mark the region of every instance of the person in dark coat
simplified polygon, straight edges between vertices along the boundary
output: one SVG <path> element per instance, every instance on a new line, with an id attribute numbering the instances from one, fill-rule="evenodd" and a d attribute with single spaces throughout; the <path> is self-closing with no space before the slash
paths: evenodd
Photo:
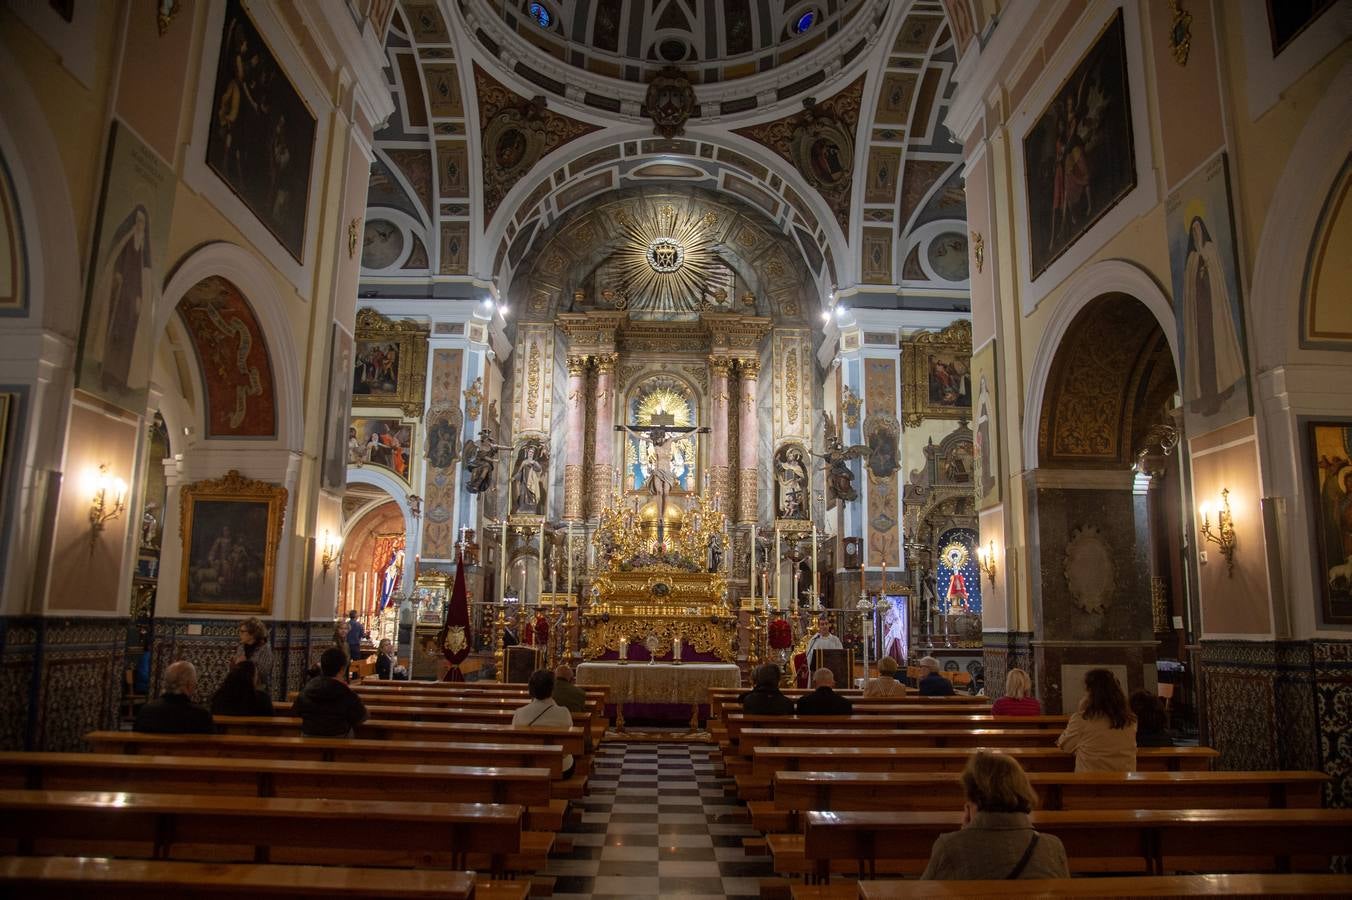
<path id="1" fill-rule="evenodd" d="M 165 671 L 162 697 L 144 704 L 138 712 L 133 726 L 136 732 L 174 734 L 214 733 L 215 725 L 211 713 L 205 708 L 194 703 L 192 698 L 197 686 L 197 673 L 192 663 L 181 660 L 171 664 Z"/>
<path id="2" fill-rule="evenodd" d="M 919 661 L 919 665 L 928 671 L 918 682 L 918 691 L 921 696 L 950 696 L 954 695 L 954 689 L 951 681 L 940 673 L 938 660 L 930 656 L 926 656 Z"/>
<path id="3" fill-rule="evenodd" d="M 347 654 L 337 646 L 325 649 L 320 659 L 320 675 L 309 680 L 294 703 L 293 710 L 302 719 L 301 732 L 307 736 L 338 737 L 350 735 L 355 726 L 366 720 L 368 713 L 360 698 L 346 683 Z"/>
<path id="4" fill-rule="evenodd" d="M 812 683 L 814 690 L 797 700 L 796 711 L 798 715 L 851 715 L 853 709 L 851 701 L 834 691 L 834 673 L 829 668 L 818 668 L 813 674 Z"/>
<path id="5" fill-rule="evenodd" d="M 779 666 L 768 662 L 753 671 L 753 689 L 739 697 L 745 715 L 793 715 L 795 710 L 793 703 L 779 688 L 781 673 Z"/>
<path id="6" fill-rule="evenodd" d="M 211 711 L 213 715 L 238 716 L 270 716 L 274 714 L 272 702 L 267 693 L 260 688 L 256 666 L 249 660 L 244 660 L 235 664 L 211 699 Z"/>

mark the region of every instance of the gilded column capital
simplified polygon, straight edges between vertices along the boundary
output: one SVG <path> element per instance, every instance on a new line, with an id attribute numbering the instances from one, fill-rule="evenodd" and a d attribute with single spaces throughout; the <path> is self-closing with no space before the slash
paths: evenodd
<path id="1" fill-rule="evenodd" d="M 569 355 L 567 358 L 567 367 L 570 376 L 577 376 L 585 374 L 588 362 L 588 358 L 584 355 Z"/>
<path id="2" fill-rule="evenodd" d="M 599 373 L 613 373 L 615 369 L 618 357 L 618 353 L 613 353 L 597 354 L 592 357 Z"/>
<path id="3" fill-rule="evenodd" d="M 759 359 L 743 359 L 738 361 L 738 370 L 741 377 L 745 380 L 754 380 L 758 378 L 761 366 Z"/>
<path id="4" fill-rule="evenodd" d="M 712 356 L 708 358 L 708 363 L 711 374 L 725 378 L 728 376 L 732 366 L 732 360 L 727 357 L 718 357 Z"/>

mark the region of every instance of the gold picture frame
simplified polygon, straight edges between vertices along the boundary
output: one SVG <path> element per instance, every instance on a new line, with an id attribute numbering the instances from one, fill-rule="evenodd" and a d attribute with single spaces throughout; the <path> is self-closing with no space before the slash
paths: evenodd
<path id="1" fill-rule="evenodd" d="M 408 417 L 416 419 L 421 417 L 424 408 L 429 326 L 409 319 L 391 320 L 369 308 L 358 309 L 354 340 L 352 379 L 352 405 L 359 407 L 398 407 Z"/>
<path id="2" fill-rule="evenodd" d="M 904 427 L 916 427 L 926 418 L 971 420 L 973 393 L 971 373 L 972 337 L 971 323 L 960 319 L 939 332 L 919 331 L 900 341 L 903 370 L 902 402 Z"/>
<path id="3" fill-rule="evenodd" d="M 180 501 L 183 556 L 179 603 L 180 612 L 204 611 L 267 614 L 271 612 L 275 583 L 276 559 L 282 533 L 288 490 L 280 485 L 248 479 L 233 469 L 222 478 L 195 482 L 182 488 Z"/>

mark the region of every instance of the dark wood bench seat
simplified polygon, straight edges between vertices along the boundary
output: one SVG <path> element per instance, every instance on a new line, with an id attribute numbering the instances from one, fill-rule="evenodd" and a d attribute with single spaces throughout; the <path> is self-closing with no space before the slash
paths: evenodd
<path id="1" fill-rule="evenodd" d="M 580 757 L 587 753 L 585 730 L 577 726 L 566 728 L 513 728 L 509 725 L 451 722 L 410 722 L 383 720 L 372 718 L 357 727 L 355 736 L 360 739 L 387 740 L 430 740 L 503 743 L 510 744 L 559 744 L 565 752 Z M 223 734 L 298 735 L 300 728 L 300 718 L 287 716 L 257 717 L 216 716 L 215 721 Z"/>
<path id="2" fill-rule="evenodd" d="M 146 858 L 178 858 L 202 861 L 242 861 L 344 865 L 359 857 L 365 865 L 415 867 L 533 871 L 544 866 L 554 835 L 522 831 L 523 807 L 512 805 L 185 795 L 154 793 L 0 790 L 0 851 L 10 855 L 107 855 Z"/>
<path id="3" fill-rule="evenodd" d="M 1222 896 L 1244 898 L 1289 897 L 1346 897 L 1352 894 L 1352 875 L 1318 874 L 1265 874 L 1244 874 L 1102 877 L 1073 879 L 996 881 L 945 881 L 887 880 L 833 883 L 821 886 L 796 884 L 791 891 L 794 900 L 898 900 L 905 897 L 920 900 L 943 900 L 949 898 L 1026 897 L 1101 897 L 1124 898 L 1188 896 Z"/>
<path id="4" fill-rule="evenodd" d="M 161 860 L 114 859 L 94 857 L 9 857 L 0 857 L 0 895 L 15 900 L 61 897 L 96 897 L 100 900 L 174 900 L 188 896 L 197 900 L 289 900 L 293 898 L 340 897 L 344 900 L 466 900 L 488 896 L 469 872 L 409 869 L 405 870 L 316 866 L 209 863 Z M 498 894 L 523 900 L 527 883 L 497 882 L 516 889 Z"/>
<path id="5" fill-rule="evenodd" d="M 1062 839 L 1073 871 L 1129 871 L 1138 867 L 1144 874 L 1162 874 L 1173 868 L 1232 872 L 1329 866 L 1328 857 L 1352 853 L 1352 809 L 1194 809 L 1180 810 L 1100 809 L 1037 811 L 1031 816 L 1036 829 Z M 825 880 L 831 871 L 852 871 L 873 876 L 879 868 L 908 875 L 922 871 L 937 836 L 960 829 L 962 812 L 813 812 L 807 814 L 804 835 L 771 835 L 768 839 L 777 872 L 811 872 Z"/>

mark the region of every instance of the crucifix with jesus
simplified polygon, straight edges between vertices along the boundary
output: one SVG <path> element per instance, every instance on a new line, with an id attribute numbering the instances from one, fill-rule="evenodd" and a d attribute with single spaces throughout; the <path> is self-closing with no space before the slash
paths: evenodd
<path id="1" fill-rule="evenodd" d="M 709 427 L 676 426 L 673 415 L 665 413 L 650 416 L 649 424 L 644 426 L 616 425 L 615 430 L 647 438 L 652 447 L 649 478 L 643 488 L 658 499 L 657 540 L 659 547 L 664 545 L 665 516 L 668 496 L 678 483 L 672 462 L 673 448 L 676 441 L 684 435 L 709 433 Z"/>

